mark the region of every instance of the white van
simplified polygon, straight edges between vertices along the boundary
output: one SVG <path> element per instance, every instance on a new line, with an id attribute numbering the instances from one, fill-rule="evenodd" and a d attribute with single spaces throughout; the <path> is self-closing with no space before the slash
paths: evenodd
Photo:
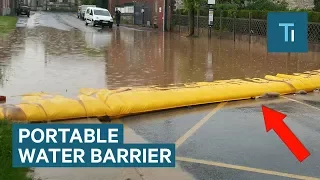
<path id="1" fill-rule="evenodd" d="M 88 7 L 86 10 L 84 18 L 85 18 L 85 25 L 91 24 L 93 26 L 97 26 L 95 25 L 102 26 L 108 26 L 111 28 L 112 28 L 113 22 L 113 18 L 108 10 L 106 9 L 95 7 Z"/>
<path id="2" fill-rule="evenodd" d="M 88 7 L 96 7 L 96 5 L 82 5 L 78 7 L 78 15 L 77 13 L 78 18 L 82 19 L 83 20 L 84 20 L 84 16 L 85 12 Z"/>

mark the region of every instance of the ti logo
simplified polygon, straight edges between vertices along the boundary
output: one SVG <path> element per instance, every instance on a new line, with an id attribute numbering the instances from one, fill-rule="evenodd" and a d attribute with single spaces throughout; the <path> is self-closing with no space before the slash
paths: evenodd
<path id="1" fill-rule="evenodd" d="M 288 42 L 288 37 L 289 31 L 288 33 L 289 29 L 288 27 L 293 27 L 294 25 L 294 23 L 279 23 L 279 26 L 284 27 L 285 27 L 284 30 L 285 28 L 284 34 L 284 38 L 285 42 Z M 294 42 L 294 30 L 291 30 L 291 42 Z"/>
<path id="2" fill-rule="evenodd" d="M 277 53 L 286 52 L 308 52 L 308 16 L 307 12 L 269 12 L 268 15 L 267 26 L 268 52 L 279 52 Z"/>

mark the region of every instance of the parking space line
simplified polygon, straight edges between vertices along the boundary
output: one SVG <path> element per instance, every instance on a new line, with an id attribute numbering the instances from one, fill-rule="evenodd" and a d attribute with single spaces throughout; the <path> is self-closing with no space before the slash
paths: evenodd
<path id="1" fill-rule="evenodd" d="M 193 134 L 206 122 L 219 110 L 224 107 L 227 103 L 228 102 L 222 102 L 209 113 L 202 119 L 197 123 L 176 141 L 176 148 L 177 148 L 182 144 Z"/>
<path id="2" fill-rule="evenodd" d="M 176 157 L 177 162 L 178 161 L 194 163 L 208 165 L 213 166 L 226 168 L 230 169 L 234 169 L 244 171 L 257 173 L 271 175 L 284 177 L 297 179 L 308 180 L 320 180 L 319 178 L 305 176 L 293 174 L 286 173 L 268 170 L 261 169 L 243 166 L 228 164 L 219 162 L 203 160 L 196 159 L 184 157 Z"/>
<path id="3" fill-rule="evenodd" d="M 299 103 L 312 108 L 318 110 L 320 110 L 320 108 L 316 107 L 306 103 L 293 99 L 288 97 L 282 96 L 282 97 L 291 101 Z"/>

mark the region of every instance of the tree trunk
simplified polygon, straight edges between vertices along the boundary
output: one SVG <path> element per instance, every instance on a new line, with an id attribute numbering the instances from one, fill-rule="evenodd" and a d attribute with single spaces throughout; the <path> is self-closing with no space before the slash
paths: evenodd
<path id="1" fill-rule="evenodd" d="M 194 17 L 195 13 L 195 9 L 193 7 L 191 10 L 190 8 L 188 15 L 189 13 L 189 32 L 188 37 L 191 36 L 195 35 L 194 34 L 194 25 L 195 21 Z"/>

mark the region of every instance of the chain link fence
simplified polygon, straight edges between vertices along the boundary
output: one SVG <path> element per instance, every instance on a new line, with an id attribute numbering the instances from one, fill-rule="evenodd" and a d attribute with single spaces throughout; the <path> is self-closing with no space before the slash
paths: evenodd
<path id="1" fill-rule="evenodd" d="M 249 16 L 247 19 L 243 18 L 221 17 L 215 17 L 213 29 L 217 31 L 224 32 L 229 32 L 235 34 L 233 35 L 240 34 L 246 34 L 250 36 L 267 36 L 267 20 L 259 19 L 251 19 Z M 188 24 L 188 16 L 186 15 L 173 14 L 172 21 L 172 25 L 174 30 L 179 31 L 182 29 L 187 30 Z M 308 38 L 309 42 L 314 43 L 320 43 L 320 23 L 308 23 Z M 195 30 L 199 31 L 201 28 L 203 33 L 207 31 L 203 30 L 208 28 L 208 16 L 200 16 L 195 18 L 195 25 L 197 26 Z"/>

